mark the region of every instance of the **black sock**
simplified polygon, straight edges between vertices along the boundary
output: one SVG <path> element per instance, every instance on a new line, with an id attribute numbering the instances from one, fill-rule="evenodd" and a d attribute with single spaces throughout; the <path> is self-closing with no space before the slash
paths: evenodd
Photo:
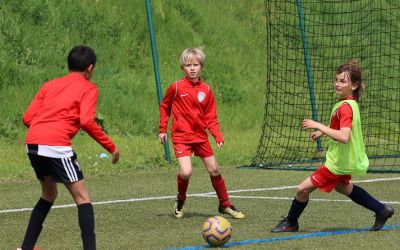
<path id="1" fill-rule="evenodd" d="M 42 229 L 42 225 L 47 215 L 53 204 L 53 203 L 47 201 L 41 198 L 40 198 L 35 206 L 32 211 L 26 232 L 21 248 L 25 250 L 26 249 L 33 249 L 37 241 Z"/>
<path id="2" fill-rule="evenodd" d="M 86 250 L 95 250 L 96 248 L 96 244 L 94 228 L 95 227 L 93 207 L 91 203 L 84 203 L 86 204 L 81 204 L 77 206 L 78 210 L 78 215 L 79 225 L 81 230 L 81 234 L 83 245 L 83 249 Z"/>
<path id="3" fill-rule="evenodd" d="M 287 219 L 292 223 L 297 223 L 298 221 L 298 219 L 304 210 L 308 203 L 308 201 L 304 202 L 300 202 L 295 198 L 294 198 L 288 214 Z"/>
<path id="4" fill-rule="evenodd" d="M 360 205 L 370 210 L 375 212 L 377 214 L 381 213 L 384 210 L 385 206 L 374 198 L 366 191 L 360 187 L 355 185 L 353 185 L 353 189 L 351 193 L 348 196 L 351 200 Z"/>

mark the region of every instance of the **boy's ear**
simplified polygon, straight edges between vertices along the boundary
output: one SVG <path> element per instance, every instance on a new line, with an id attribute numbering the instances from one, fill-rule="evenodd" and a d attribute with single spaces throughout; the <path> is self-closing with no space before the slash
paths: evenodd
<path id="1" fill-rule="evenodd" d="M 92 72 L 94 68 L 94 65 L 92 64 L 90 64 L 86 70 L 89 72 Z"/>
<path id="2" fill-rule="evenodd" d="M 86 69 L 84 73 L 86 79 L 90 80 L 93 74 L 94 69 L 94 65 L 92 64 L 90 64 Z"/>

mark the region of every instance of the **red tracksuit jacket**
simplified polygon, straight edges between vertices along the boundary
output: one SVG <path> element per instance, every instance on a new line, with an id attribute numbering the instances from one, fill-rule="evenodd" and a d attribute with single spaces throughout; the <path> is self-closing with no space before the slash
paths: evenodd
<path id="1" fill-rule="evenodd" d="M 102 130 L 95 121 L 96 108 L 98 95 L 98 87 L 79 74 L 72 72 L 63 77 L 46 82 L 37 93 L 23 116 L 23 122 L 29 128 L 27 133 L 26 144 L 36 144 L 54 146 L 71 146 L 71 140 L 81 127 L 86 132 L 109 152 L 113 153 L 116 147 L 109 137 Z"/>
<path id="2" fill-rule="evenodd" d="M 212 135 L 217 143 L 223 141 L 222 133 L 221 133 L 217 116 L 215 97 L 210 87 L 200 79 L 198 82 L 194 83 L 190 81 L 186 76 L 170 85 L 160 105 L 160 110 L 159 133 L 166 133 L 171 112 L 173 117 L 171 131 L 172 129 L 172 143 L 190 143 L 203 142 L 208 140 L 207 129 Z"/>

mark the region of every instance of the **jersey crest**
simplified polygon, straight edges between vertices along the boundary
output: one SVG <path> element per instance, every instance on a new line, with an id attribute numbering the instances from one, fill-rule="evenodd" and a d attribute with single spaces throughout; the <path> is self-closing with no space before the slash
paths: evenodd
<path id="1" fill-rule="evenodd" d="M 197 97 L 197 98 L 200 103 L 204 101 L 206 97 L 206 94 L 203 92 L 198 92 Z"/>

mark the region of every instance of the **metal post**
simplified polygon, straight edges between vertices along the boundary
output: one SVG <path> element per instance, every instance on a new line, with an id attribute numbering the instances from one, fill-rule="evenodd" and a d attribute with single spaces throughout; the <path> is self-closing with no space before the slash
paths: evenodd
<path id="1" fill-rule="evenodd" d="M 302 41 L 304 53 L 304 56 L 306 68 L 308 83 L 309 92 L 312 111 L 312 117 L 314 121 L 318 121 L 318 115 L 315 101 L 314 84 L 313 74 L 311 68 L 311 61 L 309 52 L 308 47 L 308 43 L 306 34 L 305 29 L 305 20 L 302 8 L 302 4 L 301 0 L 296 0 L 297 2 L 297 6 L 299 18 L 299 23 L 301 31 Z M 317 140 L 317 150 L 319 151 L 323 151 L 321 139 L 319 137 Z"/>
<path id="2" fill-rule="evenodd" d="M 162 98 L 162 93 L 160 75 L 158 63 L 158 55 L 157 51 L 156 44 L 153 20 L 151 8 L 151 0 L 145 0 L 146 6 L 147 19 L 148 23 L 150 40 L 152 52 L 153 66 L 155 77 L 158 102 L 159 106 L 161 102 L 163 97 Z M 165 157 L 167 161 L 171 164 L 171 160 L 168 140 L 164 145 Z"/>

